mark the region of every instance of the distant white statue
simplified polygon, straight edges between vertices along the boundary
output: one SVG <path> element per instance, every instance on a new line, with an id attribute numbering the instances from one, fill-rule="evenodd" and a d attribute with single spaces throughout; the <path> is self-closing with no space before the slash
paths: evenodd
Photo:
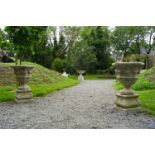
<path id="1" fill-rule="evenodd" d="M 69 73 L 68 75 L 65 71 L 61 74 L 63 75 L 61 76 L 68 77 Z"/>

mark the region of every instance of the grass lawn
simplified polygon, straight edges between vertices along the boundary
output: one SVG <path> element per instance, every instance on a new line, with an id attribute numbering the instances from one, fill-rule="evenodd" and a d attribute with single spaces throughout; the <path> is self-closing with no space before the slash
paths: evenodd
<path id="1" fill-rule="evenodd" d="M 88 74 L 84 75 L 85 80 L 98 80 L 109 79 L 116 78 L 110 75 L 104 74 L 106 75 L 102 74 Z M 74 79 L 78 79 L 78 75 L 69 75 L 69 78 Z"/>
<path id="2" fill-rule="evenodd" d="M 50 84 L 46 84 L 34 85 L 30 85 L 32 89 L 33 95 L 35 97 L 39 96 L 43 96 L 50 93 L 54 92 L 58 90 L 72 86 L 73 86 L 79 83 L 79 81 L 68 78 L 66 78 L 61 81 Z M 0 99 L 1 103 L 2 101 L 6 101 L 15 100 L 15 91 L 16 87 L 14 86 L 2 86 L 4 87 L 0 87 Z"/>
<path id="3" fill-rule="evenodd" d="M 140 95 L 139 99 L 140 98 L 142 108 L 146 109 L 148 112 L 155 115 L 155 89 L 151 90 L 147 90 L 139 91 L 136 92 Z"/>

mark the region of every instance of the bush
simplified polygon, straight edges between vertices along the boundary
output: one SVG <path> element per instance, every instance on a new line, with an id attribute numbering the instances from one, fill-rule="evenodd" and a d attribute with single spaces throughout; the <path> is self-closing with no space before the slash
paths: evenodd
<path id="1" fill-rule="evenodd" d="M 106 74 L 115 75 L 115 67 L 114 66 L 110 66 L 109 68 L 102 70 L 97 70 L 96 73 L 99 74 Z"/>
<path id="2" fill-rule="evenodd" d="M 52 68 L 57 71 L 60 72 L 62 72 L 64 67 L 65 67 L 65 61 L 59 58 L 55 58 L 52 64 Z"/>

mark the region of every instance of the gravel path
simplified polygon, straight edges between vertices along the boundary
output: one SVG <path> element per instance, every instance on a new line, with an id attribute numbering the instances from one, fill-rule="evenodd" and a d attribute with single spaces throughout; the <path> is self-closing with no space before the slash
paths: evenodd
<path id="1" fill-rule="evenodd" d="M 69 88 L 60 91 L 41 98 L 36 98 L 33 102 L 29 103 L 15 103 L 17 102 L 0 103 L 0 128 L 53 128 L 79 128 L 86 129 L 121 128 L 155 128 L 155 117 L 141 112 L 129 112 L 116 109 L 114 103 L 115 97 L 115 93 L 112 87 L 113 80 L 100 80 L 96 81 L 94 80 L 92 81 L 84 81 L 79 85 Z"/>

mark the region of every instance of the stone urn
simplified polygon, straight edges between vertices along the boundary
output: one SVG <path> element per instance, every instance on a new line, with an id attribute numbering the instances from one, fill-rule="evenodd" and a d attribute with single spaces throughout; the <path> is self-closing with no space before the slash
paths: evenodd
<path id="1" fill-rule="evenodd" d="M 31 77 L 31 73 L 33 68 L 34 68 L 33 66 L 23 65 L 15 65 L 17 66 L 12 66 L 12 67 L 14 70 L 15 75 L 17 84 L 16 96 L 16 100 L 18 101 L 32 99 L 33 97 L 32 91 L 30 87 L 27 85 L 29 80 Z"/>
<path id="2" fill-rule="evenodd" d="M 123 84 L 125 88 L 117 93 L 116 95 L 116 99 L 115 104 L 120 107 L 125 108 L 134 108 L 139 106 L 140 105 L 140 101 L 138 100 L 138 96 L 131 88 L 131 86 L 135 83 L 138 78 L 138 74 L 139 74 L 141 70 L 143 65 L 145 65 L 141 62 L 118 62 L 114 64 L 115 68 L 116 76 L 117 80 L 118 80 Z"/>
<path id="3" fill-rule="evenodd" d="M 85 70 L 77 70 L 78 75 L 79 73 L 78 80 L 80 81 L 84 81 L 84 76 L 83 75 L 85 72 Z"/>

